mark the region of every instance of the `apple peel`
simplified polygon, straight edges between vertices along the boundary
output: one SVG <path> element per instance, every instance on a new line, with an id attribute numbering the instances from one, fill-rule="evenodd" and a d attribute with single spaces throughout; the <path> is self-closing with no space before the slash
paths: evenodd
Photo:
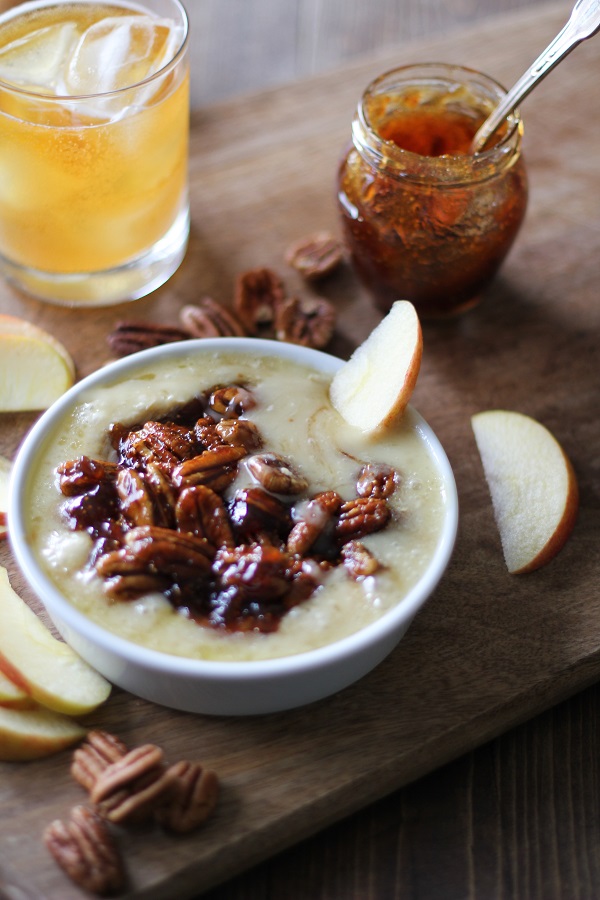
<path id="1" fill-rule="evenodd" d="M 41 758 L 64 749 L 83 739 L 86 734 L 86 730 L 69 717 L 41 707 L 30 709 L 12 709 L 0 707 L 0 761 L 23 761 Z"/>
<path id="2" fill-rule="evenodd" d="M 4 457 L 0 455 L 0 540 L 6 537 L 7 533 L 6 522 L 6 516 L 8 509 L 8 497 L 10 476 L 12 469 L 12 465 L 10 461 Z"/>
<path id="3" fill-rule="evenodd" d="M 335 373 L 330 386 L 330 399 L 334 407 L 347 422 L 365 432 L 374 432 L 388 429 L 399 421 L 412 395 L 420 369 L 423 347 L 421 326 L 414 306 L 408 301 L 401 300 L 394 303 L 388 313 L 342 367 Z"/>
<path id="4" fill-rule="evenodd" d="M 579 502 L 578 485 L 572 465 L 561 446 L 548 429 L 535 419 L 521 413 L 504 410 L 489 410 L 474 415 L 471 421 L 486 480 L 490 491 L 494 515 L 500 535 L 506 565 L 511 574 L 522 574 L 534 571 L 554 558 L 565 544 L 575 525 Z"/>
<path id="5" fill-rule="evenodd" d="M 111 684 L 74 652 L 68 644 L 55 638 L 24 600 L 11 588 L 6 569 L 0 566 L 0 671 L 37 702 L 55 711 L 69 715 L 81 715 L 92 711 L 107 699 L 111 690 Z"/>

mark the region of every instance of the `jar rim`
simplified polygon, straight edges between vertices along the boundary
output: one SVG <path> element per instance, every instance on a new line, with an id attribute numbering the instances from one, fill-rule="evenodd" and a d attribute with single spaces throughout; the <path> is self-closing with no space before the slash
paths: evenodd
<path id="1" fill-rule="evenodd" d="M 366 108 L 366 100 L 371 97 L 390 92 L 393 87 L 404 88 L 413 84 L 466 85 L 480 89 L 482 100 L 487 96 L 498 102 L 508 93 L 503 85 L 492 77 L 476 69 L 456 64 L 430 62 L 403 65 L 386 71 L 374 78 L 363 91 L 352 126 L 353 142 L 358 152 L 379 168 L 384 167 L 390 175 L 419 181 L 437 178 L 447 183 L 458 183 L 489 178 L 515 161 L 519 155 L 523 126 L 520 112 L 517 108 L 506 116 L 507 127 L 505 132 L 495 144 L 475 154 L 449 154 L 442 156 L 425 156 L 403 148 L 379 135 L 376 127 L 369 119 Z"/>

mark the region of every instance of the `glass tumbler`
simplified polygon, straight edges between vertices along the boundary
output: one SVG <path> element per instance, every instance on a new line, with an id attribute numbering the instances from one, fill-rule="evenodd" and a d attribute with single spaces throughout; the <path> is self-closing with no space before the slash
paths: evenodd
<path id="1" fill-rule="evenodd" d="M 183 260 L 189 235 L 189 208 L 187 184 L 189 117 L 188 20 L 179 0 L 146 0 L 129 6 L 119 0 L 35 0 L 12 9 L 0 18 L 0 271 L 16 286 L 36 296 L 55 303 L 75 306 L 111 304 L 144 296 L 167 280 Z"/>
<path id="2" fill-rule="evenodd" d="M 500 266 L 520 229 L 527 205 L 527 176 L 521 152 L 522 124 L 518 111 L 509 115 L 490 145 L 477 155 L 470 152 L 470 144 L 478 128 L 506 91 L 489 76 L 463 67 L 432 63 L 399 68 L 379 76 L 365 89 L 352 125 L 352 144 L 344 156 L 338 174 L 338 201 L 344 235 L 356 271 L 380 308 L 385 312 L 396 299 L 411 300 L 422 317 L 448 316 L 475 306 Z"/>

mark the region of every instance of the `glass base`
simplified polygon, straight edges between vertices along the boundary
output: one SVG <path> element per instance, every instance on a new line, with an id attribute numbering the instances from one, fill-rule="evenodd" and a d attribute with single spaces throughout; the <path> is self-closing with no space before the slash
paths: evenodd
<path id="1" fill-rule="evenodd" d="M 68 274 L 42 272 L 13 262 L 0 255 L 0 273 L 18 288 L 40 299 L 62 306 L 106 306 L 137 299 L 147 295 L 165 283 L 181 264 L 187 248 L 190 226 L 189 205 L 186 204 L 169 230 L 149 251 L 119 267 L 99 272 Z"/>

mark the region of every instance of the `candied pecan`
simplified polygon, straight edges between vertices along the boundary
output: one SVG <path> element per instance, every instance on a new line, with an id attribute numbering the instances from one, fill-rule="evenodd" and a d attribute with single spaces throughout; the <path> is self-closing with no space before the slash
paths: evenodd
<path id="1" fill-rule="evenodd" d="M 234 313 L 209 297 L 204 297 L 195 305 L 185 305 L 180 312 L 180 320 L 188 335 L 194 338 L 202 338 L 226 336 L 246 336 L 246 330 Z"/>
<path id="2" fill-rule="evenodd" d="M 215 389 L 211 394 L 208 401 L 210 408 L 226 418 L 236 418 L 252 409 L 256 406 L 256 401 L 253 395 L 248 389 L 238 385 L 229 385 Z"/>
<path id="3" fill-rule="evenodd" d="M 125 356 L 138 351 L 165 344 L 188 339 L 189 333 L 180 328 L 149 322 L 132 320 L 119 322 L 107 338 L 107 342 L 110 349 L 115 356 Z"/>
<path id="4" fill-rule="evenodd" d="M 247 468 L 253 478 L 261 484 L 264 489 L 270 493 L 277 493 L 287 495 L 299 494 L 309 486 L 305 478 L 295 471 L 291 463 L 274 452 L 268 452 L 248 457 L 246 461 Z"/>
<path id="5" fill-rule="evenodd" d="M 308 552 L 328 529 L 332 529 L 332 517 L 340 508 L 342 504 L 342 497 L 336 491 L 326 491 L 318 494 L 300 508 L 294 510 L 295 523 L 288 536 L 287 543 L 287 548 L 290 553 L 305 556 Z M 326 552 L 327 548 L 322 546 L 322 552 Z"/>
<path id="6" fill-rule="evenodd" d="M 353 499 L 342 504 L 336 525 L 336 535 L 345 542 L 351 539 L 357 539 L 366 535 L 383 529 L 389 520 L 391 513 L 385 499 L 368 497 Z"/>
<path id="7" fill-rule="evenodd" d="M 197 448 L 194 435 L 189 429 L 183 426 L 171 425 L 156 421 L 148 421 L 138 430 L 129 432 L 126 438 L 120 442 L 119 450 L 121 463 L 135 468 L 140 466 L 144 467 L 152 462 L 169 472 L 178 464 L 191 457 L 197 452 Z"/>
<path id="8" fill-rule="evenodd" d="M 64 495 L 69 497 L 83 494 L 102 484 L 114 483 L 118 470 L 117 464 L 91 458 L 85 455 L 60 464 L 56 470 L 59 488 Z"/>
<path id="9" fill-rule="evenodd" d="M 87 790 L 91 791 L 99 776 L 107 767 L 121 758 L 129 751 L 126 745 L 116 736 L 108 732 L 97 730 L 92 730 L 87 734 L 86 741 L 78 748 L 74 752 L 70 771 L 73 778 Z"/>
<path id="10" fill-rule="evenodd" d="M 395 490 L 399 482 L 399 474 L 394 468 L 386 464 L 378 463 L 366 463 L 361 469 L 359 473 L 356 485 L 357 494 L 361 497 L 367 497 L 388 498 Z"/>
<path id="11" fill-rule="evenodd" d="M 308 297 L 302 299 L 294 298 L 289 298 L 281 302 L 276 309 L 275 320 L 275 333 L 278 340 L 318 349 L 325 347 L 331 339 L 334 331 L 336 319 L 336 313 L 332 304 L 324 298 Z"/>
<path id="12" fill-rule="evenodd" d="M 104 481 L 86 492 L 66 498 L 61 507 L 61 512 L 70 528 L 74 530 L 86 530 L 96 538 L 100 537 L 105 529 L 105 523 L 119 516 L 119 501 L 114 481 Z"/>
<path id="13" fill-rule="evenodd" d="M 217 430 L 217 423 L 209 416 L 203 416 L 194 424 L 194 433 L 199 450 L 213 449 L 217 447 L 222 446 L 224 442 Z"/>
<path id="14" fill-rule="evenodd" d="M 121 469 L 117 475 L 116 487 L 120 502 L 120 506 L 124 517 L 131 525 L 150 525 L 155 524 L 155 511 L 152 499 L 144 480 L 143 475 L 132 469 Z"/>
<path id="15" fill-rule="evenodd" d="M 174 789 L 168 802 L 156 811 L 155 818 L 166 829 L 178 833 L 185 833 L 193 830 L 205 822 L 212 814 L 216 808 L 219 791 L 219 783 L 217 775 L 214 771 L 206 769 L 198 762 L 182 760 L 170 767 L 175 776 Z"/>
<path id="16" fill-rule="evenodd" d="M 155 524 L 169 527 L 174 525 L 174 513 L 177 496 L 176 492 L 169 478 L 156 463 L 150 462 L 146 465 L 145 482 L 153 501 L 155 513 Z"/>
<path id="17" fill-rule="evenodd" d="M 331 273 L 342 262 L 344 254 L 342 244 L 328 232 L 321 231 L 298 240 L 289 246 L 285 254 L 285 261 L 299 272 L 305 279 L 310 281 L 319 279 Z"/>
<path id="18" fill-rule="evenodd" d="M 56 819 L 45 830 L 43 836 L 44 844 L 57 863 L 72 881 L 85 891 L 102 896 L 110 895 L 120 892 L 125 886 L 125 872 L 121 856 L 106 823 L 98 813 L 83 806 L 76 806 L 71 812 L 71 817 L 68 823 Z"/>
<path id="19" fill-rule="evenodd" d="M 162 592 L 168 588 L 171 583 L 170 579 L 160 573 L 149 571 L 149 564 L 139 559 L 132 551 L 125 548 L 99 555 L 95 562 L 95 569 L 99 576 L 104 579 L 104 588 L 106 593 L 111 599 L 125 601 L 138 598 L 145 593 Z"/>
<path id="20" fill-rule="evenodd" d="M 289 555 L 274 547 L 255 543 L 247 545 L 242 544 L 232 548 L 220 548 L 215 555 L 213 566 L 217 589 L 210 618 L 211 624 L 229 629 L 271 631 L 277 623 L 273 613 L 273 606 L 281 606 L 283 598 L 290 589 L 291 583 L 288 573 Z"/>
<path id="21" fill-rule="evenodd" d="M 346 543 L 341 549 L 341 555 L 344 566 L 355 580 L 372 575 L 381 568 L 380 563 L 372 553 L 358 540 L 353 540 Z"/>
<path id="22" fill-rule="evenodd" d="M 210 488 L 202 484 L 183 489 L 176 504 L 175 513 L 177 528 L 180 532 L 190 533 L 197 537 L 204 538 L 216 548 L 222 545 L 231 547 L 235 543 L 226 508 L 221 497 Z"/>
<path id="23" fill-rule="evenodd" d="M 245 448 L 239 446 L 223 445 L 205 451 L 175 467 L 172 474 L 174 484 L 179 488 L 203 483 L 219 493 L 232 483 L 237 473 L 237 462 L 247 454 Z"/>
<path id="24" fill-rule="evenodd" d="M 231 445 L 244 447 L 248 452 L 259 449 L 262 445 L 262 437 L 260 432 L 256 425 L 250 420 L 239 418 L 232 419 L 223 419 L 215 425 L 215 429 L 220 438 L 226 443 Z"/>
<path id="25" fill-rule="evenodd" d="M 152 574 L 168 575 L 179 580 L 195 579 L 209 572 L 214 549 L 205 539 L 155 526 L 139 526 L 126 533 L 125 538 L 127 549 L 134 559 Z"/>
<path id="26" fill-rule="evenodd" d="M 234 308 L 250 335 L 269 333 L 273 325 L 276 307 L 283 301 L 285 294 L 282 281 L 276 273 L 268 268 L 257 268 L 240 274 L 236 280 L 234 300 Z"/>
<path id="27" fill-rule="evenodd" d="M 152 816 L 155 810 L 168 800 L 176 778 L 176 774 L 168 770 L 165 764 L 163 751 L 157 745 L 147 744 L 135 748 L 107 767 L 99 776 L 90 793 L 91 800 L 96 805 L 103 816 L 115 824 L 136 821 L 142 821 Z"/>
<path id="28" fill-rule="evenodd" d="M 230 508 L 230 519 L 235 529 L 242 537 L 255 539 L 260 535 L 283 535 L 288 533 L 291 525 L 291 521 L 289 508 L 278 498 L 258 487 L 244 489 L 236 493 Z"/>

